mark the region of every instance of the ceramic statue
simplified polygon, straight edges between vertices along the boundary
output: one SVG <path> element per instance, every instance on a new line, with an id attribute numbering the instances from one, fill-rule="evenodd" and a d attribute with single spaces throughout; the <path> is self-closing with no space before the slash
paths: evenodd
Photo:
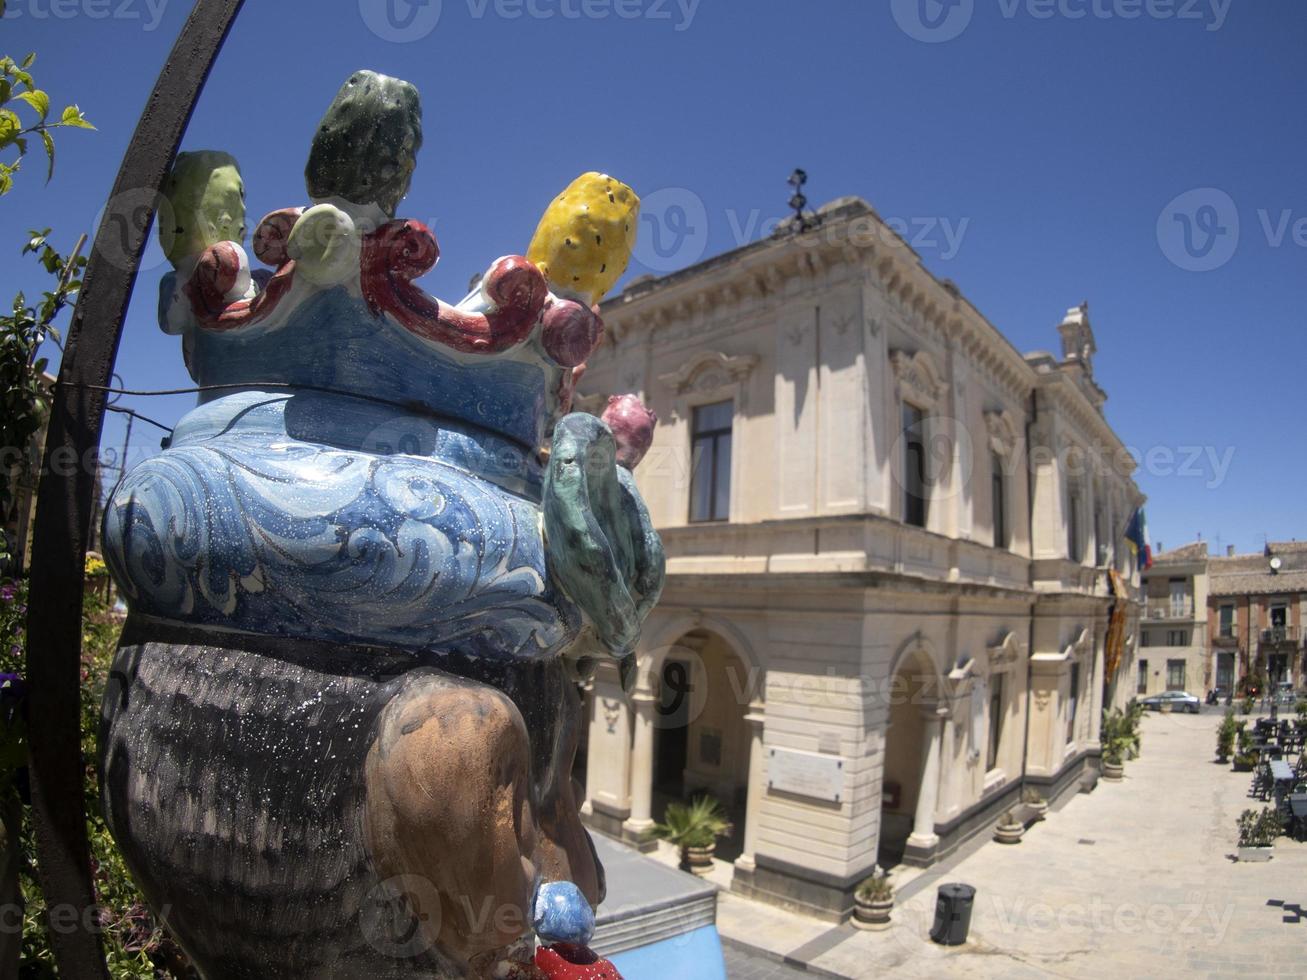
<path id="1" fill-rule="evenodd" d="M 640 206 L 633 190 L 602 173 L 581 176 L 549 206 L 525 255 L 494 260 L 471 294 L 455 305 L 430 296 L 414 282 L 437 263 L 437 240 L 421 222 L 396 218 L 423 141 L 418 91 L 408 82 L 359 71 L 343 86 L 315 135 L 307 166 L 308 205 L 270 213 L 252 232 L 256 271 L 244 249 L 244 190 L 235 160 L 214 151 L 181 155 L 165 187 L 162 241 L 174 268 L 161 285 L 160 324 L 181 339 L 187 367 L 203 392 L 161 453 L 129 472 L 105 510 L 105 556 L 131 611 L 103 703 L 100 769 L 105 815 L 133 873 L 205 978 L 352 978 L 617 976 L 586 949 L 605 886 L 570 777 L 581 722 L 577 684 L 604 657 L 628 660 L 664 580 L 664 553 L 630 473 L 648 447 L 656 419 L 632 396 L 613 399 L 603 419 L 569 412 L 575 381 L 604 332 L 596 304 L 627 267 Z"/>

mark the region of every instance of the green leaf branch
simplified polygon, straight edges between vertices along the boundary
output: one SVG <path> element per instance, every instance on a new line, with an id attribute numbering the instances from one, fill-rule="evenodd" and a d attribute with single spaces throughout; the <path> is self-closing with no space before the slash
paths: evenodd
<path id="1" fill-rule="evenodd" d="M 16 156 L 8 160 L 0 159 L 0 197 L 13 189 L 15 175 L 19 170 L 28 151 L 30 138 L 38 137 L 48 159 L 47 184 L 54 174 L 55 144 L 52 131 L 60 128 L 95 129 L 76 104 L 66 106 L 57 117 L 51 117 L 51 97 L 37 86 L 29 70 L 35 61 L 35 54 L 30 54 L 20 63 L 8 56 L 0 58 L 0 153 L 16 150 Z M 20 108 L 30 116 L 34 114 L 37 120 L 29 125 L 24 123 Z"/>

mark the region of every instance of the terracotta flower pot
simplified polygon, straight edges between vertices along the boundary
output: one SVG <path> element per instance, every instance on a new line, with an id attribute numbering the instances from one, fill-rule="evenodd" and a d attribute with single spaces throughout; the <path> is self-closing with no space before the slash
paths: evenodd
<path id="1" fill-rule="evenodd" d="M 894 904 L 892 897 L 884 900 L 866 899 L 855 895 L 855 904 L 854 913 L 851 923 L 856 928 L 872 931 L 878 931 L 888 929 L 890 925 L 891 913 Z"/>

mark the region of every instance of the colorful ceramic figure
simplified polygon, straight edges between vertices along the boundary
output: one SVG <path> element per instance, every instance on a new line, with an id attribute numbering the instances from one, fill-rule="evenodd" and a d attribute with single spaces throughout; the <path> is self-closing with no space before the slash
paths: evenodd
<path id="1" fill-rule="evenodd" d="M 663 581 L 663 551 L 629 472 L 650 441 L 654 417 L 628 398 L 609 424 L 588 415 L 568 415 L 574 380 L 603 334 L 595 304 L 624 270 L 634 238 L 639 199 L 616 179 L 588 173 L 550 206 L 529 253 L 494 260 L 472 295 L 452 306 L 414 284 L 439 258 L 435 237 L 422 223 L 395 218 L 423 139 L 417 90 L 405 82 L 361 71 L 345 84 L 317 133 L 307 166 L 308 206 L 273 212 L 256 227 L 252 250 L 272 271 L 250 272 L 236 162 L 221 153 L 183 154 L 166 191 L 174 213 L 163 239 L 175 269 L 161 286 L 161 323 L 182 336 L 188 369 L 204 391 L 163 452 L 132 470 L 106 507 L 105 556 L 132 610 L 105 696 L 100 763 L 106 819 L 148 897 L 207 977 L 541 977 L 568 963 L 606 977 L 616 974 L 586 950 L 605 883 L 574 798 L 570 775 L 581 721 L 576 683 L 600 657 L 629 658 Z"/>

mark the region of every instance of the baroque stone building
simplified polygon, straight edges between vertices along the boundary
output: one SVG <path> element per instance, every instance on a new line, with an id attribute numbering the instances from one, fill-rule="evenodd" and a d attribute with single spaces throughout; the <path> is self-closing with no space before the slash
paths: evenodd
<path id="1" fill-rule="evenodd" d="M 1104 649 L 1112 605 L 1128 615 L 1127 637 L 1138 628 L 1138 578 L 1122 534 L 1142 497 L 1131 477 L 1133 463 L 1101 412 L 1105 396 L 1093 378 L 1095 343 L 1086 306 L 1070 310 L 1059 327 L 1061 353 L 1020 354 L 950 281 L 937 279 L 864 201 L 847 197 L 822 208 L 819 229 L 796 234 L 793 228 L 665 277 L 638 279 L 602 308 L 610 334 L 581 382 L 577 405 L 598 413 L 609 395 L 635 391 L 660 417 L 656 441 L 637 478 L 668 553 L 668 585 L 645 629 L 629 693 L 614 666 L 603 665 L 588 689 L 584 814 L 597 830 L 638 842 L 670 799 L 711 791 L 735 813 L 736 832 L 717 855 L 733 859 L 735 889 L 835 920 L 850 913 L 854 888 L 877 862 L 931 864 L 991 827 L 1028 785 L 1052 800 L 1092 787 L 1097 779 L 1099 714 L 1104 700 L 1129 697 L 1105 676 Z M 1107 570 L 1121 572 L 1125 590 L 1114 594 Z"/>

